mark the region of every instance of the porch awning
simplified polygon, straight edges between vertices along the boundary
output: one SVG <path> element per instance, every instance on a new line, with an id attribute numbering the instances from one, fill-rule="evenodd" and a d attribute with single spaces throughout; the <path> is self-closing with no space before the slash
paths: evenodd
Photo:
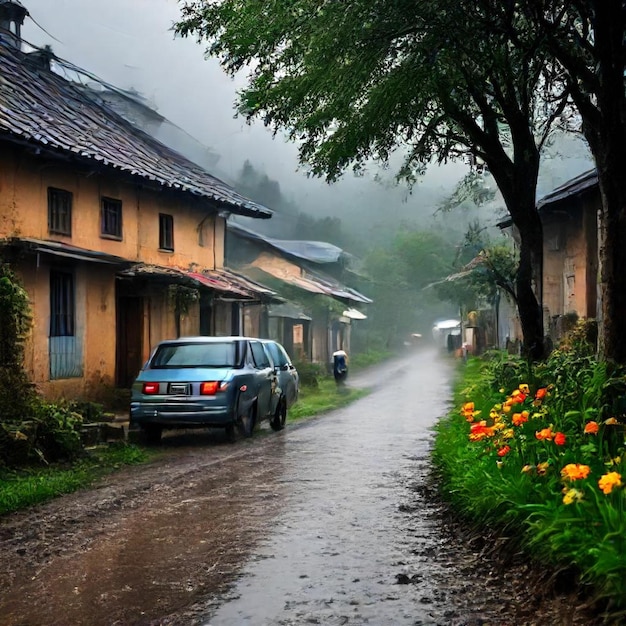
<path id="1" fill-rule="evenodd" d="M 107 253 L 81 248 L 60 242 L 36 239 L 32 238 L 12 238 L 1 241 L 0 245 L 17 249 L 28 252 L 69 258 L 81 261 L 99 263 L 122 266 L 128 266 L 133 263 L 131 260 Z"/>
<path id="2" fill-rule="evenodd" d="M 135 264 L 130 268 L 119 273 L 121 277 L 130 278 L 140 276 L 164 281 L 173 284 L 180 284 L 190 287 L 204 287 L 216 292 L 222 297 L 238 300 L 274 302 L 280 302 L 284 301 L 275 292 L 264 286 L 225 269 L 207 270 L 200 272 L 190 272 L 180 268 L 161 266 L 149 264 Z"/>
<path id="3" fill-rule="evenodd" d="M 367 319 L 367 315 L 366 315 L 354 308 L 350 308 L 345 310 L 342 315 L 350 319 L 357 320 L 362 320 Z"/>

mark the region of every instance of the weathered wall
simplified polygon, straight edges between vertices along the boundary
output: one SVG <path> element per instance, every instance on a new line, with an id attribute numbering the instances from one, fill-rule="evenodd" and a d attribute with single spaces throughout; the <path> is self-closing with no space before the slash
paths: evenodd
<path id="1" fill-rule="evenodd" d="M 137 185 L 125 178 L 79 170 L 68 164 L 34 157 L 19 149 L 4 146 L 0 154 L 0 239 L 15 237 L 56 241 L 88 250 L 93 250 L 144 263 L 198 270 L 223 267 L 225 221 L 204 201 Z M 25 367 L 42 393 L 51 398 L 87 396 L 98 399 L 115 385 L 116 351 L 116 266 L 40 253 L 14 260 L 14 268 L 22 278 L 30 297 L 33 310 L 34 326 L 26 348 Z M 76 323 L 75 336 L 83 342 L 83 376 L 59 380 L 50 380 L 49 340 L 50 316 L 50 268 L 61 268 L 71 271 L 75 278 Z M 144 297 L 143 360 L 147 359 L 153 347 L 162 339 L 176 337 L 175 314 L 166 286 L 142 283 L 140 295 Z M 71 237 L 48 231 L 48 187 L 59 188 L 73 193 Z M 122 240 L 101 235 L 101 197 L 113 198 L 122 201 Z M 174 251 L 159 250 L 159 213 L 171 214 L 174 219 Z M 195 303 L 181 319 L 180 335 L 197 335 L 199 331 L 199 308 Z M 230 311 L 223 325 L 230 333 Z"/>
<path id="2" fill-rule="evenodd" d="M 574 198 L 561 210 L 551 212 L 543 217 L 544 231 L 544 303 L 550 317 L 574 313 L 580 317 L 596 317 L 597 267 L 597 225 L 596 216 L 599 199 L 594 196 L 588 196 L 584 199 Z"/>
<path id="3" fill-rule="evenodd" d="M 208 269 L 224 266 L 224 219 L 216 215 L 207 202 L 195 199 L 186 199 L 168 192 L 152 190 L 109 175 L 79 172 L 66 164 L 52 161 L 43 163 L 16 150 L 5 150 L 0 155 L 0 238 L 14 236 L 54 240 L 91 250 L 96 250 L 135 261 L 186 268 L 194 265 Z M 48 231 L 48 187 L 63 189 L 73 194 L 71 237 L 55 234 L 51 236 Z M 100 206 L 102 197 L 108 197 L 122 201 L 123 232 L 121 241 L 101 235 Z M 174 216 L 174 252 L 159 250 L 159 216 L 160 212 Z"/>

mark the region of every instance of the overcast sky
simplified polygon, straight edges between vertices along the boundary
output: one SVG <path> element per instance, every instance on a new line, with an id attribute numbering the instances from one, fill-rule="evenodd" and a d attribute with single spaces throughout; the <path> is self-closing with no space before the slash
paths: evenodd
<path id="1" fill-rule="evenodd" d="M 350 213 L 361 204 L 368 204 L 374 211 L 377 204 L 388 218 L 414 213 L 431 214 L 436 206 L 451 190 L 464 171 L 462 166 L 453 164 L 443 168 L 432 168 L 407 203 L 405 190 L 386 188 L 368 179 L 357 179 L 348 173 L 338 185 L 329 186 L 318 180 L 307 179 L 303 170 L 298 171 L 296 146 L 278 138 L 273 139 L 270 132 L 259 123 L 249 127 L 241 118 L 235 119 L 233 107 L 238 83 L 225 75 L 215 60 L 205 60 L 202 46 L 191 39 L 175 38 L 170 29 L 179 12 L 176 0 L 21 0 L 33 19 L 27 18 L 22 33 L 25 40 L 36 45 L 50 44 L 56 55 L 96 74 L 99 78 L 125 89 L 134 88 L 150 101 L 159 112 L 220 154 L 219 172 L 234 179 L 246 159 L 278 181 L 286 195 L 300 204 L 303 209 L 341 216 L 343 206 Z M 587 166 L 578 158 L 567 165 L 568 176 L 577 174 Z M 563 167 L 551 176 L 548 184 L 564 182 Z"/>

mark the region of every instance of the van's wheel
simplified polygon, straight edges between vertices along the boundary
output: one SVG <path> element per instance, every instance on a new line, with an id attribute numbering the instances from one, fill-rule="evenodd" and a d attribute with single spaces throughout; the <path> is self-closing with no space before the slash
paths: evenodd
<path id="1" fill-rule="evenodd" d="M 255 408 L 253 405 L 248 410 L 241 415 L 238 416 L 237 421 L 237 427 L 240 433 L 244 438 L 248 438 L 252 436 L 256 421 Z"/>
<path id="2" fill-rule="evenodd" d="M 273 431 L 280 431 L 285 427 L 287 416 L 287 408 L 285 399 L 281 399 L 274 415 L 270 421 L 270 425 Z"/>
<path id="3" fill-rule="evenodd" d="M 143 427 L 143 435 L 146 443 L 152 445 L 156 445 L 160 443 L 161 439 L 162 431 L 162 427 L 157 425 L 147 425 Z"/>

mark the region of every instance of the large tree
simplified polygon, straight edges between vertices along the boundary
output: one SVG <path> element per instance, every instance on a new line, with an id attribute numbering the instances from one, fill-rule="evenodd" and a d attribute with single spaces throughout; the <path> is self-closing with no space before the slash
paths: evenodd
<path id="1" fill-rule="evenodd" d="M 310 164 L 313 173 L 333 180 L 351 165 L 360 170 L 372 159 L 389 162 L 397 151 L 405 156 L 398 175 L 412 181 L 427 163 L 468 155 L 484 160 L 493 175 L 520 236 L 520 262 L 516 278 L 516 293 L 526 352 L 536 359 L 543 355 L 541 279 L 543 252 L 542 228 L 535 201 L 540 152 L 555 119 L 560 116 L 567 100 L 545 60 L 547 52 L 533 36 L 525 14 L 511 10 L 511 3 L 498 0 L 354 0 L 347 2 L 328 0 L 182 0 L 182 18 L 175 28 L 181 35 L 196 35 L 199 41 L 208 42 L 207 54 L 216 56 L 231 75 L 248 66 L 249 82 L 240 94 L 239 109 L 245 116 L 262 118 L 271 128 L 285 130 L 300 146 L 300 159 Z M 511 46 L 510 32 L 525 33 Z"/>
<path id="2" fill-rule="evenodd" d="M 582 120 L 582 130 L 595 159 L 602 201 L 602 210 L 600 216 L 600 294 L 602 305 L 600 333 L 600 354 L 607 359 L 626 364 L 626 334 L 623 329 L 626 318 L 626 106 L 625 83 L 626 57 L 626 5 L 623 0 L 518 0 L 516 10 L 523 13 L 534 27 L 533 39 L 541 39 L 549 59 L 559 64 L 565 73 L 570 93 Z M 524 47 L 527 33 L 513 29 L 509 34 L 511 41 Z"/>

